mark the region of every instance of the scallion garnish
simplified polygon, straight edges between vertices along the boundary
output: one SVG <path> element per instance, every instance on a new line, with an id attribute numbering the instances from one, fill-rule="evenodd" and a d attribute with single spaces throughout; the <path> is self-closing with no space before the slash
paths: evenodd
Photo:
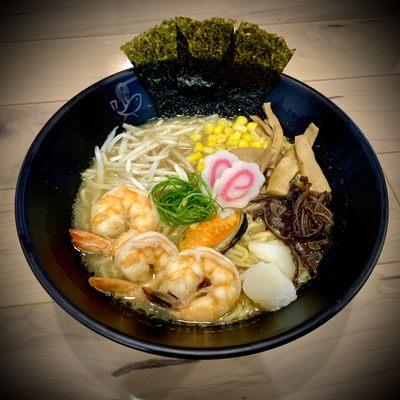
<path id="1" fill-rule="evenodd" d="M 187 173 L 188 181 L 175 177 L 170 176 L 166 180 L 159 183 L 154 186 L 150 193 L 159 213 L 161 219 L 167 226 L 189 225 L 196 222 L 209 220 L 216 216 L 220 207 L 217 202 L 213 199 L 210 189 L 201 176 L 195 173 Z"/>

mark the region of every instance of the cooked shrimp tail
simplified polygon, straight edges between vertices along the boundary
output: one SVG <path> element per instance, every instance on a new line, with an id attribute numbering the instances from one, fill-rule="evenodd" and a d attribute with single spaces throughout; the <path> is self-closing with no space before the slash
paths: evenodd
<path id="1" fill-rule="evenodd" d="M 96 277 L 89 277 L 89 284 L 94 288 L 99 291 L 103 293 L 121 296 L 126 297 L 137 297 L 140 292 L 140 287 L 131 282 L 125 280 L 119 279 L 108 278 Z"/>
<path id="2" fill-rule="evenodd" d="M 101 253 L 105 255 L 111 255 L 113 246 L 110 241 L 99 236 L 95 234 L 81 230 L 75 229 L 70 229 L 69 231 L 71 238 L 72 245 L 77 249 L 84 252 L 93 253 Z"/>

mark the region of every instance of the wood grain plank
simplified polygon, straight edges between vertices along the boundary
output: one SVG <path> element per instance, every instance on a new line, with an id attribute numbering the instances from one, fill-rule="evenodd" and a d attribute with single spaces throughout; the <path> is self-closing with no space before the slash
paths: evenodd
<path id="1" fill-rule="evenodd" d="M 7 62 L 0 63 L 0 104 L 17 104 L 31 102 L 66 100 L 87 86 L 106 76 L 130 66 L 128 61 L 119 49 L 120 45 L 131 38 L 132 34 L 123 35 L 10 43 L 0 43 L 0 54 L 7 54 Z M 398 72 L 398 40 L 400 29 L 397 19 L 386 19 L 376 20 L 345 21 L 339 24 L 324 22 L 283 24 L 274 26 L 273 31 L 286 37 L 288 44 L 298 49 L 285 72 L 305 81 L 370 75 L 391 74 Z"/>
<path id="2" fill-rule="evenodd" d="M 400 303 L 400 263 L 381 266 L 375 270 L 363 289 L 348 306 L 330 321 L 310 334 L 284 346 L 260 354 L 228 360 L 204 361 L 161 368 L 143 369 L 113 377 L 113 372 L 130 363 L 158 357 L 125 348 L 95 334 L 75 321 L 55 304 L 46 304 L 0 310 L 0 317 L 2 362 L 0 368 L 4 396 L 35 399 L 159 399 L 254 399 L 339 399 L 394 398 L 399 389 L 397 371 L 400 366 L 399 347 L 400 322 L 398 310 Z"/>
<path id="3" fill-rule="evenodd" d="M 201 2 L 193 0 L 175 0 L 173 8 L 168 2 L 157 0 L 151 0 L 137 4 L 129 0 L 110 2 L 106 0 L 90 1 L 66 1 L 62 0 L 48 1 L 36 2 L 21 1 L 17 2 L 8 2 L 6 7 L 2 8 L 0 12 L 0 23 L 2 27 L 0 34 L 0 41 L 15 41 L 105 35 L 112 35 L 128 33 L 138 33 L 147 29 L 165 18 L 170 18 L 176 15 L 182 15 L 201 19 L 213 16 L 247 20 L 260 24 L 272 25 L 276 24 L 300 22 L 309 22 L 361 18 L 376 18 L 392 15 L 396 5 L 396 0 L 384 0 L 378 3 L 361 0 L 355 0 L 351 2 L 326 0 L 304 2 L 304 0 L 271 0 L 267 2 L 259 0 L 248 0 L 244 8 L 241 0 L 230 1 L 228 6 L 227 2 L 222 0 L 205 0 Z"/>
<path id="4" fill-rule="evenodd" d="M 33 140 L 47 121 L 65 102 L 55 102 L 53 103 L 45 103 L 4 107 L 0 107 L 0 146 L 3 150 L 5 155 L 1 162 L 0 175 L 0 189 L 9 188 L 15 188 L 18 175 L 23 159 Z"/>
<path id="5" fill-rule="evenodd" d="M 312 86 L 327 96 L 331 97 L 358 125 L 366 135 L 377 154 L 387 152 L 400 151 L 400 136 L 397 131 L 400 124 L 400 92 L 397 88 L 400 84 L 400 75 L 394 76 L 336 80 L 317 82 L 311 82 Z M 0 106 L 0 147 L 4 152 L 4 157 L 0 171 L 0 188 L 13 188 L 24 156 L 32 141 L 41 128 L 54 112 L 62 106 L 64 102 L 54 102 L 9 106 Z M 395 169 L 391 169 L 390 173 L 395 173 Z"/>
<path id="6" fill-rule="evenodd" d="M 325 95 L 329 97 L 352 118 L 366 136 L 377 153 L 394 152 L 400 150 L 400 135 L 398 131 L 400 124 L 400 75 L 393 76 L 366 78 L 333 80 L 317 82 L 311 82 L 310 85 Z"/>
<path id="7" fill-rule="evenodd" d="M 1 272 L 0 285 L 0 307 L 5 306 L 10 306 L 48 301 L 51 299 L 35 278 L 25 259 L 20 246 L 16 230 L 14 216 L 14 190 L 0 190 L 0 255 L 0 268 Z"/>
<path id="8" fill-rule="evenodd" d="M 395 262 L 400 260 L 400 249 L 398 244 L 400 235 L 400 206 L 391 188 L 387 184 L 388 188 L 389 208 L 389 220 L 387 233 L 383 249 L 380 257 L 378 263 L 388 263 Z"/>
<path id="9" fill-rule="evenodd" d="M 380 162 L 385 172 L 388 181 L 390 186 L 393 190 L 395 194 L 398 201 L 400 202 L 400 154 L 396 153 L 392 153 L 390 154 L 381 154 L 379 157 Z M 400 138 L 399 132 L 397 130 L 397 134 Z"/>

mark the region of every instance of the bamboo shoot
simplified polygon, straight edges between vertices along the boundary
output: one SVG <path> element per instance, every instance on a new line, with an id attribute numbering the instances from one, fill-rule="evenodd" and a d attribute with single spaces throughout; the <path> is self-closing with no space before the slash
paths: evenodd
<path id="1" fill-rule="evenodd" d="M 283 196 L 289 194 L 290 182 L 299 171 L 299 167 L 294 146 L 287 151 L 273 170 L 268 182 L 267 193 Z M 310 123 L 303 135 L 307 138 L 308 143 L 313 146 L 319 131 L 318 127 L 312 123 Z"/>
<path id="2" fill-rule="evenodd" d="M 283 145 L 283 131 L 279 121 L 272 111 L 271 107 L 271 103 L 264 103 L 263 108 L 268 120 L 268 123 L 272 130 L 273 134 L 272 142 L 261 154 L 257 162 L 259 165 L 262 172 L 265 172 L 268 167 L 274 167 L 276 162 L 277 162 Z"/>
<path id="3" fill-rule="evenodd" d="M 302 135 L 295 137 L 295 150 L 299 166 L 300 172 L 302 176 L 306 176 L 311 184 L 311 190 L 318 192 L 332 192 L 328 182 L 315 158 L 315 156 L 311 146 L 306 137 Z"/>

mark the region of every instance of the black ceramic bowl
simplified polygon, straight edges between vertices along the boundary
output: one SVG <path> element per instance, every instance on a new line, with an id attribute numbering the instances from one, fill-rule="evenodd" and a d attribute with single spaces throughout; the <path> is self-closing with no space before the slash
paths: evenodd
<path id="1" fill-rule="evenodd" d="M 193 358 L 220 358 L 238 356 L 270 349 L 293 340 L 315 329 L 340 311 L 362 287 L 376 263 L 384 241 L 388 219 L 386 186 L 378 160 L 364 136 L 350 118 L 328 99 L 303 83 L 284 75 L 277 86 L 267 94 L 266 100 L 273 102 L 273 108 L 289 137 L 302 132 L 312 120 L 321 128 L 315 148 L 317 157 L 333 187 L 334 199 L 332 206 L 335 215 L 334 244 L 323 260 L 318 277 L 300 291 L 298 300 L 280 311 L 262 315 L 246 322 L 225 326 L 206 327 L 167 325 L 115 305 L 88 285 L 88 275 L 71 245 L 68 230 L 71 226 L 71 209 L 80 181 L 80 174 L 91 162 L 94 146 L 102 143 L 111 129 L 124 121 L 139 123 L 155 116 L 149 96 L 140 86 L 132 70 L 126 70 L 100 81 L 74 97 L 53 116 L 37 136 L 27 154 L 19 175 L 15 203 L 17 229 L 22 248 L 34 274 L 53 299 L 73 317 L 91 329 L 117 342 L 136 349 L 167 356 Z"/>

